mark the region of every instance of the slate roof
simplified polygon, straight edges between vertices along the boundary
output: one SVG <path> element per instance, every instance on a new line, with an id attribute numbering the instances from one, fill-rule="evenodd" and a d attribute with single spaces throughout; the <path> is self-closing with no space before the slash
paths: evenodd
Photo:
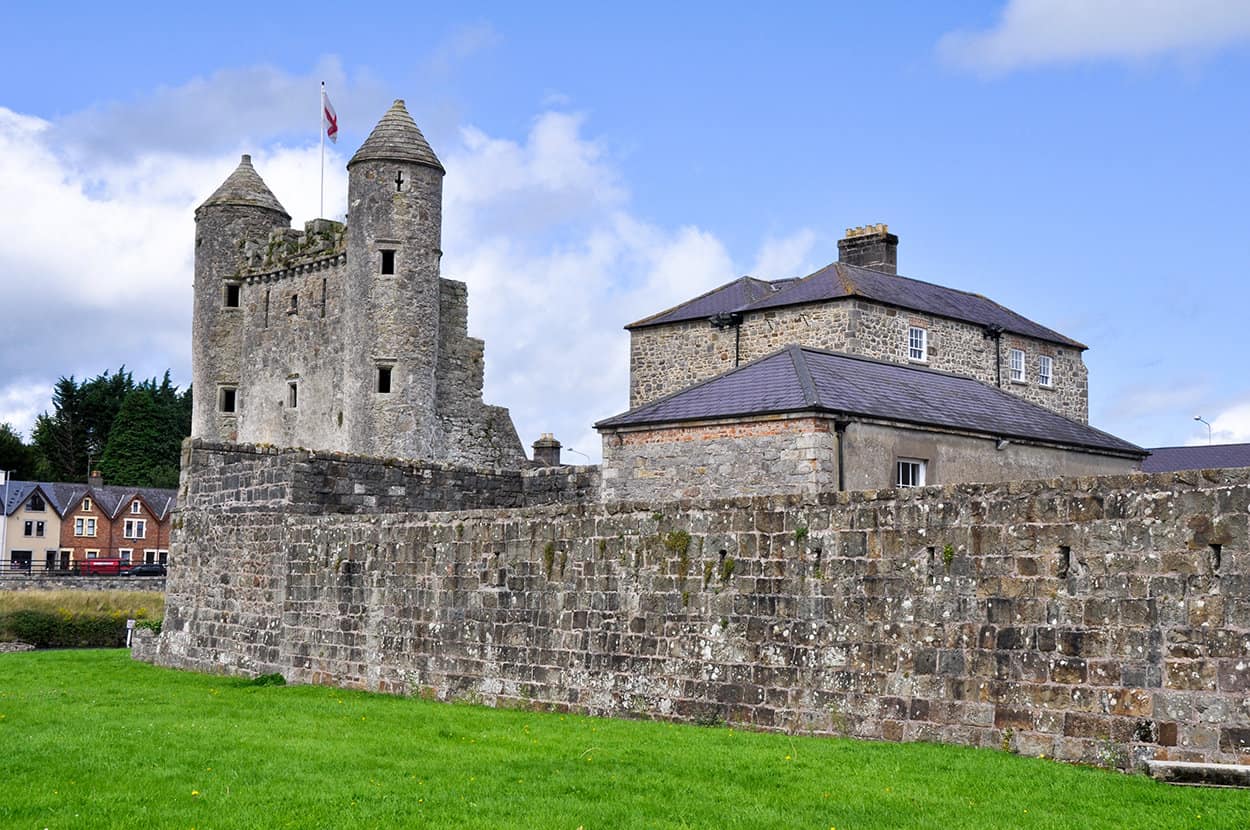
<path id="1" fill-rule="evenodd" d="M 348 167 L 365 160 L 384 160 L 417 162 L 445 172 L 444 168 L 427 141 L 408 112 L 402 99 L 396 99 L 392 105 L 348 163 Z"/>
<path id="2" fill-rule="evenodd" d="M 276 211 L 284 216 L 289 223 L 291 217 L 277 199 L 254 168 L 252 164 L 250 155 L 244 153 L 238 166 L 209 198 L 203 202 L 197 210 L 214 205 L 226 205 L 260 207 Z"/>
<path id="3" fill-rule="evenodd" d="M 163 520 L 176 504 L 176 490 L 159 488 L 140 488 L 110 485 L 94 487 L 79 483 L 10 481 L 8 493 L 4 506 L 4 515 L 12 515 L 37 487 L 52 507 L 62 517 L 81 502 L 84 497 L 90 496 L 102 512 L 113 518 L 137 496 L 142 498 L 157 518 Z M 4 494 L 4 487 L 0 484 L 0 494 Z"/>
<path id="4" fill-rule="evenodd" d="M 37 487 L 37 483 L 24 481 L 10 480 L 7 485 L 0 485 L 0 494 L 4 494 L 3 515 L 7 516 L 13 514 Z"/>
<path id="5" fill-rule="evenodd" d="M 679 305 L 628 325 L 627 329 L 699 319 L 706 319 L 715 315 L 742 310 L 757 301 L 772 295 L 784 285 L 795 282 L 795 278 L 770 282 L 749 276 L 744 276 L 709 291 Z"/>
<path id="6" fill-rule="evenodd" d="M 1150 454 L 1142 463 L 1142 472 L 1168 472 L 1197 469 L 1210 469 L 1250 467 L 1250 443 L 1235 444 L 1205 445 L 1153 448 L 1149 450 Z"/>
<path id="7" fill-rule="evenodd" d="M 771 283 L 746 277 L 668 310 L 628 325 L 627 329 L 639 328 L 707 317 L 720 312 L 751 312 L 794 305 L 861 297 L 893 306 L 990 327 L 1084 350 L 1085 345 L 1026 318 L 983 296 L 884 272 L 838 262 L 800 279 L 777 280 Z M 747 296 L 734 306 L 727 302 L 734 294 L 726 290 L 744 280 L 770 286 L 769 291 L 753 286 L 754 297 Z"/>
<path id="8" fill-rule="evenodd" d="M 808 411 L 868 417 L 966 430 L 997 437 L 1033 440 L 1141 456 L 1147 452 L 1140 447 L 975 380 L 938 371 L 797 346 L 789 347 L 712 379 L 595 424 L 596 429 Z"/>

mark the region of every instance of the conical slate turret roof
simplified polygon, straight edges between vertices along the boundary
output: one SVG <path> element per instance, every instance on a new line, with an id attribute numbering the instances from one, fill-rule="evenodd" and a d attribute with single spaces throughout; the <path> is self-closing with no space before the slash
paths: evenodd
<path id="1" fill-rule="evenodd" d="M 402 99 L 397 99 L 375 127 L 367 139 L 348 163 L 349 168 L 355 163 L 367 160 L 382 160 L 414 162 L 436 168 L 445 173 L 443 166 L 406 109 Z"/>
<path id="2" fill-rule="evenodd" d="M 291 217 L 267 186 L 252 165 L 250 155 L 244 153 L 238 166 L 222 184 L 199 208 L 221 205 L 261 207 L 281 213 L 289 221 Z"/>

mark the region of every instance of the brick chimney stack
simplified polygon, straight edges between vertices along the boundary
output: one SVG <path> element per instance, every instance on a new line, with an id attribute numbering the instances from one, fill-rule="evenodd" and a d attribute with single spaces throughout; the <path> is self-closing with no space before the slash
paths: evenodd
<path id="1" fill-rule="evenodd" d="M 539 439 L 533 443 L 533 456 L 534 462 L 542 466 L 561 466 L 561 443 L 553 437 L 553 433 L 543 433 Z"/>
<path id="2" fill-rule="evenodd" d="M 102 473 L 98 470 L 92 470 L 89 475 L 88 480 L 88 484 L 93 487 L 103 487 L 103 480 Z"/>
<path id="3" fill-rule="evenodd" d="M 853 228 L 847 228 L 845 238 L 838 241 L 839 262 L 868 268 L 890 274 L 897 274 L 897 248 L 899 240 L 897 236 L 890 233 L 886 224 L 879 223 Z"/>

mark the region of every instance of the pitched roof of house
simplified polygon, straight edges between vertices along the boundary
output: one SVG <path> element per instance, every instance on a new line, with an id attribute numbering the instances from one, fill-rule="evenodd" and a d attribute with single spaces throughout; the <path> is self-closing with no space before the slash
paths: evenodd
<path id="1" fill-rule="evenodd" d="M 784 285 L 795 282 L 795 279 L 784 279 L 770 282 L 749 276 L 743 276 L 669 309 L 628 325 L 626 329 L 708 318 L 720 314 L 738 311 L 774 293 Z"/>
<path id="2" fill-rule="evenodd" d="M 869 417 L 972 431 L 997 437 L 1033 440 L 1141 456 L 1147 450 L 975 380 L 938 371 L 797 346 L 791 346 L 712 379 L 595 424 L 597 429 L 810 411 Z"/>
<path id="3" fill-rule="evenodd" d="M 85 497 L 93 498 L 99 509 L 111 518 L 116 518 L 120 511 L 136 497 L 141 497 L 158 520 L 163 520 L 176 504 L 176 490 L 160 488 L 138 488 L 126 486 L 94 486 L 78 483 L 10 481 L 4 507 L 4 515 L 12 515 L 37 488 L 57 513 L 62 517 Z M 0 495 L 5 492 L 0 485 Z"/>
<path id="4" fill-rule="evenodd" d="M 1085 345 L 1026 318 L 983 296 L 868 268 L 836 262 L 802 278 L 779 280 L 771 283 L 746 277 L 668 310 L 628 325 L 627 329 L 639 328 L 707 317 L 724 312 L 745 313 L 779 307 L 860 297 L 897 307 L 963 321 L 1085 350 Z M 736 295 L 726 289 L 751 279 L 753 296 L 741 290 L 742 299 L 735 304 L 730 302 Z"/>
<path id="5" fill-rule="evenodd" d="M 290 220 L 290 216 L 251 164 L 251 155 L 243 154 L 238 166 L 208 199 L 203 202 L 197 210 L 214 205 L 227 205 L 260 207 L 276 211 Z"/>
<path id="6" fill-rule="evenodd" d="M 402 99 L 396 99 L 348 163 L 348 167 L 365 160 L 411 161 L 445 171 L 440 161 L 407 110 Z"/>
<path id="7" fill-rule="evenodd" d="M 39 485 L 35 482 L 11 480 L 6 485 L 0 485 L 0 493 L 4 493 L 3 516 L 12 515 L 26 500 Z"/>
<path id="8" fill-rule="evenodd" d="M 1250 467 L 1250 443 L 1205 445 L 1153 448 L 1149 450 L 1150 454 L 1142 463 L 1142 472 L 1169 472 L 1196 469 L 1208 469 Z"/>

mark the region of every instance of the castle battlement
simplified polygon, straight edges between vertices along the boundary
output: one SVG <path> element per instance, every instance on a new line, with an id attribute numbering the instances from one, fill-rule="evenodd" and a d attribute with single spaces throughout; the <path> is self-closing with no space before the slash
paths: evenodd
<path id="1" fill-rule="evenodd" d="M 529 465 L 507 410 L 482 403 L 483 343 L 467 335 L 467 291 L 440 275 L 442 182 L 445 170 L 400 101 L 396 101 L 348 164 L 349 224 L 318 218 L 298 229 L 245 155 L 228 179 L 196 210 L 195 307 L 193 325 L 193 437 L 478 466 L 518 468 Z"/>

